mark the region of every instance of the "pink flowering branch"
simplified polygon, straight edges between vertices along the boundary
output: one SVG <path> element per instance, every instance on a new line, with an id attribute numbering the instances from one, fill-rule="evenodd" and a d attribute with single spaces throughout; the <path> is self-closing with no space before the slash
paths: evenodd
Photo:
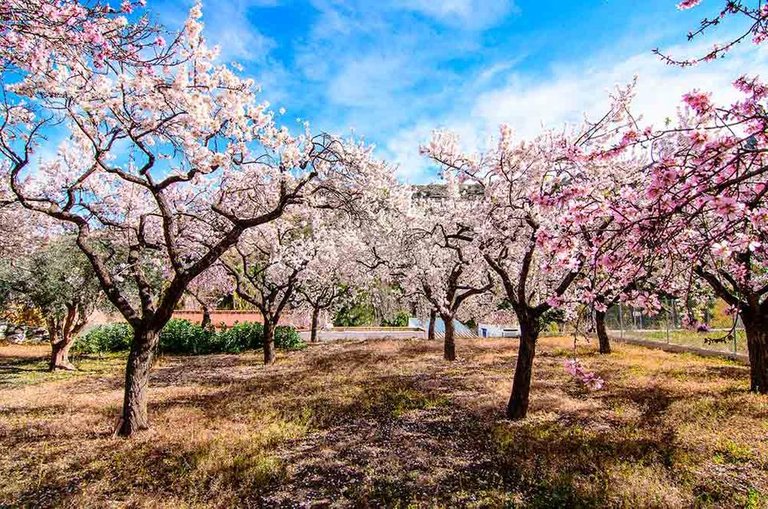
<path id="1" fill-rule="evenodd" d="M 687 37 L 689 41 L 699 38 L 730 18 L 737 17 L 748 21 L 748 27 L 733 38 L 715 45 L 704 55 L 689 59 L 680 59 L 674 58 L 657 49 L 653 50 L 666 64 L 686 67 L 713 60 L 723 57 L 737 45 L 749 39 L 755 44 L 761 44 L 768 36 L 768 6 L 761 1 L 727 0 L 716 16 L 703 18 L 698 28 L 688 33 Z M 702 0 L 684 0 L 676 5 L 681 10 L 688 10 L 699 6 Z"/>
<path id="2" fill-rule="evenodd" d="M 564 363 L 564 370 L 568 373 L 575 379 L 585 386 L 590 390 L 601 390 L 604 386 L 604 380 L 595 373 L 587 371 L 576 358 L 565 360 Z"/>

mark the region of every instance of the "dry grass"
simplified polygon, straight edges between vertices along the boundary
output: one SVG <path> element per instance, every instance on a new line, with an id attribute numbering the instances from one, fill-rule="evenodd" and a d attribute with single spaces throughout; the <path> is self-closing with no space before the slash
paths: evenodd
<path id="1" fill-rule="evenodd" d="M 578 347 L 583 364 L 607 379 L 604 391 L 587 392 L 562 370 L 562 361 L 573 352 L 569 339 L 541 339 L 536 367 L 530 418 L 513 424 L 500 418 L 510 385 L 516 352 L 515 341 L 458 342 L 460 361 L 450 364 L 441 360 L 441 345 L 424 341 L 379 341 L 324 344 L 281 356 L 276 367 L 262 368 L 258 354 L 163 358 L 153 372 L 151 395 L 152 430 L 128 441 L 110 436 L 121 399 L 122 359 L 83 360 L 80 373 L 50 375 L 43 372 L 45 348 L 0 347 L 0 506 L 149 507 L 313 506 L 468 507 L 765 507 L 768 495 L 768 398 L 747 394 L 747 368 L 730 362 L 619 345 L 611 357 L 599 357 L 591 345 Z"/>

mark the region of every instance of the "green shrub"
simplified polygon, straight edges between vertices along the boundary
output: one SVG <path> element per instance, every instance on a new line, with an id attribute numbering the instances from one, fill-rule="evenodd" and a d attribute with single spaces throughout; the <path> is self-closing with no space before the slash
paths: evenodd
<path id="1" fill-rule="evenodd" d="M 383 319 L 380 325 L 387 327 L 407 327 L 409 322 L 409 313 L 402 311 L 395 315 L 392 319 Z"/>
<path id="2" fill-rule="evenodd" d="M 375 310 L 372 304 L 364 303 L 351 303 L 343 305 L 337 312 L 333 320 L 333 325 L 337 327 L 353 327 L 374 325 L 376 322 Z"/>
<path id="3" fill-rule="evenodd" d="M 215 333 L 187 320 L 177 319 L 171 319 L 164 327 L 160 333 L 159 346 L 159 351 L 163 353 L 186 354 L 202 354 L 211 353 L 217 350 L 214 339 Z"/>
<path id="4" fill-rule="evenodd" d="M 197 324 L 181 319 L 171 319 L 160 333 L 158 349 L 161 353 L 197 355 L 215 353 L 238 353 L 248 349 L 258 349 L 263 347 L 263 324 L 252 322 L 238 323 L 229 328 L 223 327 L 218 331 L 207 330 Z M 72 347 L 73 354 L 98 354 L 129 350 L 133 334 L 130 325 L 123 323 L 96 326 L 87 333 L 78 337 Z M 278 326 L 275 330 L 275 346 L 282 349 L 293 350 L 300 349 L 306 346 L 294 327 L 287 326 Z"/>
<path id="5" fill-rule="evenodd" d="M 229 328 L 222 327 L 218 333 L 218 340 L 223 351 L 232 352 L 239 352 L 243 350 L 261 348 L 263 339 L 263 328 L 262 324 L 255 322 L 244 322 L 235 324 Z"/>
<path id="6" fill-rule="evenodd" d="M 133 335 L 132 328 L 126 323 L 116 323 L 114 324 L 100 325 L 93 328 L 83 335 L 79 336 L 75 341 L 72 347 L 73 354 L 99 354 L 109 352 L 129 351 Z"/>
<path id="7" fill-rule="evenodd" d="M 276 347 L 288 350 L 298 350 L 306 347 L 306 343 L 304 342 L 295 328 L 291 326 L 277 326 L 275 329 L 275 336 L 274 338 Z"/>

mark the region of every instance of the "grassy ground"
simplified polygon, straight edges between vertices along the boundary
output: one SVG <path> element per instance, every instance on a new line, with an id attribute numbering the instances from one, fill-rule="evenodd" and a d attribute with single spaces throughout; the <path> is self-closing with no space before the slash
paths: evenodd
<path id="1" fill-rule="evenodd" d="M 591 345 L 578 347 L 581 363 L 606 379 L 606 389 L 589 393 L 565 373 L 561 364 L 573 353 L 571 340 L 548 338 L 540 341 L 529 419 L 513 423 L 500 418 L 510 385 L 516 351 L 515 340 L 458 341 L 459 361 L 449 364 L 441 360 L 441 345 L 424 341 L 377 341 L 324 344 L 281 356 L 276 366 L 264 369 L 257 354 L 162 358 L 152 374 L 151 401 L 152 429 L 129 441 L 111 436 L 121 399 L 121 358 L 82 361 L 80 373 L 48 375 L 42 371 L 44 348 L 0 347 L 0 506 L 133 507 L 292 507 L 311 500 L 315 507 L 378 506 L 401 507 L 765 507 L 768 502 L 768 398 L 747 393 L 747 368 L 731 362 L 620 345 L 611 357 L 599 357 Z"/>
<path id="2" fill-rule="evenodd" d="M 641 331 L 624 331 L 625 337 L 657 341 L 680 345 L 689 346 L 717 351 L 734 352 L 734 339 L 724 339 L 727 335 L 729 331 L 714 331 L 703 333 L 687 330 L 671 330 L 668 336 L 666 330 L 655 331 L 647 330 Z M 747 345 L 746 336 L 743 330 L 737 330 L 735 333 L 736 344 L 735 345 L 735 352 L 747 354 Z"/>

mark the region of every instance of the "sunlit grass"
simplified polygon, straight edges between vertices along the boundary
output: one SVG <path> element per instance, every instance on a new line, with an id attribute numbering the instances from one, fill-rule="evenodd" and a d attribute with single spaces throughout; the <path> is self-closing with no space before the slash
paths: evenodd
<path id="1" fill-rule="evenodd" d="M 51 348 L 47 346 L 39 346 L 33 350 L 37 355 L 14 356 L 10 355 L 0 357 L 0 387 L 25 385 L 67 380 L 84 376 L 96 376 L 115 373 L 114 371 L 125 364 L 127 353 L 107 353 L 100 356 L 82 356 L 72 357 L 73 363 L 77 369 L 73 371 L 60 370 L 53 372 L 49 372 L 49 361 L 48 354 Z M 26 347 L 25 353 L 30 352 L 30 347 Z M 8 350 L 14 347 L 3 347 Z"/>
<path id="2" fill-rule="evenodd" d="M 625 331 L 625 337 L 651 340 L 665 343 L 667 342 L 678 345 L 689 346 L 711 350 L 729 352 L 747 353 L 747 344 L 745 332 L 741 329 L 735 331 L 735 346 L 733 339 L 723 339 L 728 333 L 728 331 L 721 331 L 699 332 L 688 330 L 670 330 L 667 334 L 667 330 L 651 331 Z"/>
<path id="3" fill-rule="evenodd" d="M 44 348 L 13 357 L 13 346 L 0 349 L 3 366 L 0 396 L 0 506 L 147 507 L 200 507 L 275 506 L 328 501 L 344 506 L 428 507 L 764 507 L 768 500 L 768 398 L 748 393 L 748 367 L 733 362 L 617 344 L 611 356 L 597 355 L 596 344 L 549 338 L 539 341 L 529 419 L 517 423 L 501 419 L 513 372 L 517 340 L 459 341 L 459 360 L 451 365 L 442 360 L 442 344 L 423 341 L 379 341 L 324 344 L 281 355 L 275 367 L 263 368 L 258 353 L 162 358 L 153 371 L 150 411 L 153 429 L 129 440 L 112 437 L 122 395 L 123 356 L 80 360 L 79 373 L 46 373 Z M 607 381 L 605 390 L 590 392 L 563 371 L 563 359 L 574 355 Z"/>

